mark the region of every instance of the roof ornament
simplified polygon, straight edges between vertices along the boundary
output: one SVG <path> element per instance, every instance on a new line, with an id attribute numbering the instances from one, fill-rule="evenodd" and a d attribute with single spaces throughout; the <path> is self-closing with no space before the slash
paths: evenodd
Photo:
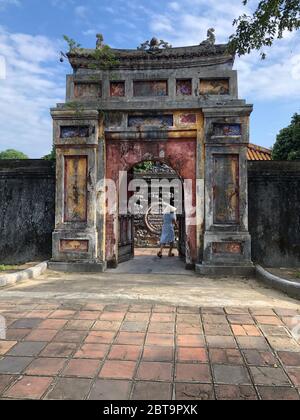
<path id="1" fill-rule="evenodd" d="M 164 49 L 167 49 L 172 48 L 172 45 L 162 40 L 158 40 L 158 39 L 154 37 L 149 42 L 149 40 L 141 44 L 137 49 L 140 51 L 146 51 L 149 53 L 155 53 L 159 52 Z"/>
<path id="2" fill-rule="evenodd" d="M 208 46 L 206 47 L 214 46 L 216 41 L 215 30 L 214 28 L 209 28 L 207 32 L 207 39 L 200 43 L 201 46 Z"/>
<path id="3" fill-rule="evenodd" d="M 99 50 L 103 48 L 104 46 L 104 38 L 102 34 L 96 34 L 97 41 L 96 44 L 96 49 Z"/>

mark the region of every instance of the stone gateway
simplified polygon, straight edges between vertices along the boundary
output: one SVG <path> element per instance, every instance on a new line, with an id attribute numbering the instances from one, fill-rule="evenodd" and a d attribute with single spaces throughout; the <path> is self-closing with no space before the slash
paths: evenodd
<path id="1" fill-rule="evenodd" d="M 114 59 L 109 66 L 99 65 L 99 52 L 104 47 L 101 41 L 96 50 L 80 49 L 73 50 L 67 55 L 74 72 L 67 77 L 66 102 L 51 110 L 54 126 L 54 141 L 57 159 L 56 215 L 51 268 L 75 271 L 103 271 L 108 265 L 115 267 L 119 262 L 131 257 L 133 249 L 132 218 L 130 214 L 120 215 L 119 188 L 122 183 L 121 174 L 130 174 L 134 166 L 144 161 L 163 162 L 174 170 L 182 181 L 189 180 L 189 193 L 192 211 L 185 209 L 185 220 L 184 257 L 187 267 L 195 267 L 199 273 L 206 274 L 230 273 L 247 274 L 253 269 L 251 258 L 251 240 L 248 231 L 247 149 L 249 142 L 249 117 L 253 108 L 238 97 L 237 72 L 233 70 L 234 58 L 227 50 L 227 45 L 216 45 L 212 42 L 204 42 L 197 46 L 174 48 L 163 41 L 154 44 L 149 42 L 135 50 L 111 49 Z M 112 215 L 98 209 L 107 203 L 107 191 L 100 181 L 104 179 L 112 180 L 117 187 L 115 192 L 116 210 Z M 192 216 L 196 222 L 187 223 Z"/>

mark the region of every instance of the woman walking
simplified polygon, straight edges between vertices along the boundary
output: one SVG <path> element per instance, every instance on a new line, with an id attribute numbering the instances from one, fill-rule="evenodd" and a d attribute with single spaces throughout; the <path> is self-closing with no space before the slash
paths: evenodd
<path id="1" fill-rule="evenodd" d="M 163 250 L 165 246 L 170 245 L 168 257 L 174 257 L 174 254 L 172 252 L 174 247 L 175 239 L 175 226 L 177 226 L 176 215 L 176 208 L 169 205 L 166 205 L 165 210 L 164 208 L 163 224 L 161 237 L 160 242 L 160 250 L 157 255 L 161 259 L 163 255 Z"/>

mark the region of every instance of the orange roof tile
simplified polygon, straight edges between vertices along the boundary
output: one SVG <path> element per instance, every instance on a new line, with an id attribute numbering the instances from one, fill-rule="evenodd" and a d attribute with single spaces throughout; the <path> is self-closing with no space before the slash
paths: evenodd
<path id="1" fill-rule="evenodd" d="M 248 150 L 247 157 L 249 161 L 268 161 L 272 160 L 272 158 L 271 153 L 272 153 L 271 149 L 266 148 L 259 146 L 250 143 L 248 146 Z"/>

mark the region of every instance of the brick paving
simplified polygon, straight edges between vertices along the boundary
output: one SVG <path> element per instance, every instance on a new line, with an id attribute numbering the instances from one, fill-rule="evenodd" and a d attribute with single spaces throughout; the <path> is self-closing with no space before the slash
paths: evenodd
<path id="1" fill-rule="evenodd" d="M 300 400 L 300 343 L 291 333 L 295 325 L 295 318 L 300 316 L 300 310 L 274 308 L 211 308 L 177 307 L 152 304 L 111 304 L 95 302 L 42 302 L 32 299 L 0 300 L 0 315 L 5 318 L 7 326 L 6 340 L 0 340 L 0 399 L 35 399 L 58 400 L 68 399 L 113 400 L 193 400 L 230 399 L 241 400 L 271 399 Z"/>

